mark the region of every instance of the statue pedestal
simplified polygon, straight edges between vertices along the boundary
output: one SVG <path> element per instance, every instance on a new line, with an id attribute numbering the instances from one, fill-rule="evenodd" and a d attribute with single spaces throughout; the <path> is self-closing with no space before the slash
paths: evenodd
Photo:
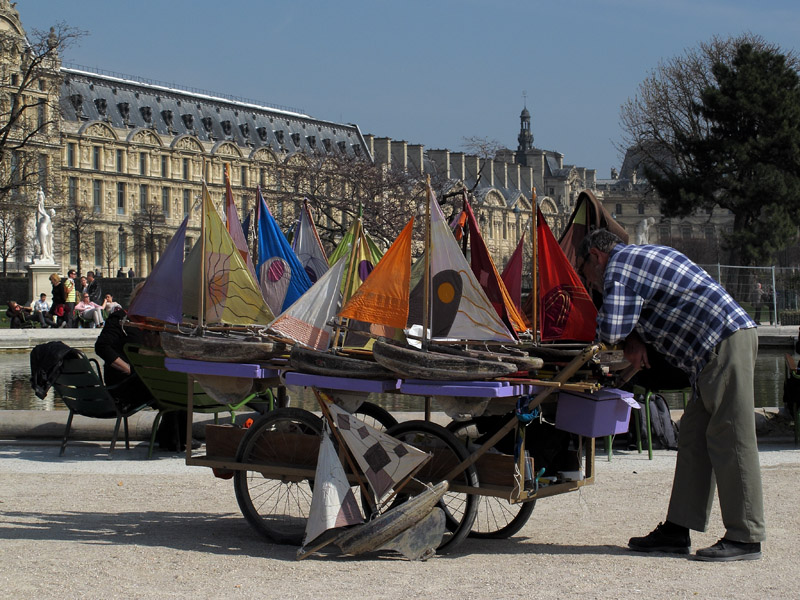
<path id="1" fill-rule="evenodd" d="M 58 272 L 58 267 L 54 261 L 49 261 L 35 260 L 33 263 L 27 266 L 29 273 L 29 300 L 38 300 L 41 293 L 46 293 L 49 302 L 52 302 L 52 285 L 48 279 L 51 275 Z"/>

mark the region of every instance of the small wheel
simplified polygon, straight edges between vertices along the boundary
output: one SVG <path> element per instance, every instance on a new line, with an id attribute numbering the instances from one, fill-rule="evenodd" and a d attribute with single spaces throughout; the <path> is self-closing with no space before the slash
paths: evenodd
<path id="1" fill-rule="evenodd" d="M 380 406 L 370 402 L 363 402 L 354 413 L 357 417 L 368 425 L 380 431 L 385 431 L 394 426 L 399 422 L 386 410 Z"/>
<path id="2" fill-rule="evenodd" d="M 234 478 L 234 487 L 238 504 L 246 520 L 262 535 L 275 543 L 301 545 L 312 498 L 313 480 L 295 476 L 266 476 L 257 470 L 257 464 L 274 464 L 315 469 L 322 429 L 322 420 L 308 411 L 296 408 L 280 408 L 268 413 L 251 426 L 239 445 L 236 460 L 252 467 L 246 471 L 236 470 Z"/>
<path id="3" fill-rule="evenodd" d="M 403 422 L 387 430 L 388 434 L 423 451 L 432 453 L 433 457 L 424 464 L 414 477 L 426 483 L 437 483 L 442 480 L 443 476 L 459 463 L 468 458 L 467 449 L 451 433 L 439 425 L 425 421 L 416 420 Z M 438 505 L 444 510 L 446 517 L 446 530 L 438 551 L 446 551 L 454 547 L 467 536 L 473 524 L 478 508 L 480 496 L 456 492 L 447 492 Z M 450 482 L 478 487 L 478 476 L 473 464 Z M 398 496 L 398 502 L 403 502 L 407 496 Z"/>
<path id="4" fill-rule="evenodd" d="M 491 496 L 483 496 L 469 537 L 487 539 L 503 539 L 511 537 L 521 529 L 529 519 L 535 507 L 535 500 L 522 503 L 513 504 L 504 499 Z M 479 426 L 475 419 L 470 419 L 462 422 L 454 421 L 447 425 L 447 430 L 453 433 L 466 448 L 475 443 L 485 432 L 481 431 Z"/>

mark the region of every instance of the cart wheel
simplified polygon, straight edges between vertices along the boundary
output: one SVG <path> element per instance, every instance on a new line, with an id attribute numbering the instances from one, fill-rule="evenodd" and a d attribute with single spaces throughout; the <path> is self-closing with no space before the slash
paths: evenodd
<path id="1" fill-rule="evenodd" d="M 370 402 L 363 402 L 354 413 L 357 417 L 368 425 L 380 431 L 385 431 L 394 426 L 399 422 L 386 410 L 380 406 Z"/>
<path id="2" fill-rule="evenodd" d="M 530 517 L 535 507 L 535 500 L 522 503 L 513 504 L 504 499 L 485 495 L 481 500 L 471 532 L 470 537 L 489 539 L 506 539 L 517 533 L 526 523 Z M 466 448 L 485 432 L 480 432 L 474 418 L 463 422 L 453 421 L 447 426 L 447 430 L 454 434 Z"/>
<path id="3" fill-rule="evenodd" d="M 427 483 L 438 483 L 445 474 L 457 464 L 468 458 L 468 453 L 463 444 L 442 426 L 427 421 L 415 420 L 401 423 L 388 429 L 388 434 L 419 449 L 433 454 L 432 458 L 426 462 L 414 478 Z M 456 492 L 447 492 L 438 505 L 444 510 L 446 517 L 446 532 L 438 548 L 439 552 L 450 550 L 466 537 L 472 527 L 478 508 L 480 496 Z M 473 464 L 450 482 L 473 486 L 478 486 L 478 476 Z M 398 495 L 398 502 L 404 501 L 406 496 Z"/>
<path id="4" fill-rule="evenodd" d="M 237 470 L 234 477 L 234 485 L 237 501 L 246 520 L 262 535 L 275 543 L 301 545 L 311 503 L 313 481 L 306 478 L 287 476 L 277 479 L 275 475 L 266 476 L 256 470 Z M 322 430 L 322 420 L 308 411 L 296 408 L 279 408 L 266 414 L 250 427 L 240 443 L 236 457 L 238 462 L 251 465 L 256 469 L 258 464 L 273 463 L 314 468 L 319 449 L 319 442 Z"/>

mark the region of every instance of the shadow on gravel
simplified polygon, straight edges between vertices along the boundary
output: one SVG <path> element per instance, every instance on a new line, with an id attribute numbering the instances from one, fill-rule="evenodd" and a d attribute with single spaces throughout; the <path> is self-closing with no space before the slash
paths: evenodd
<path id="1" fill-rule="evenodd" d="M 277 560 L 296 561 L 296 547 L 274 544 L 262 539 L 238 514 L 180 513 L 145 511 L 114 514 L 90 512 L 68 512 L 51 514 L 16 512 L 4 512 L 4 525 L 0 527 L 0 540 L 56 541 L 95 545 L 131 545 L 169 548 L 181 551 L 199 551 L 228 556 L 262 556 Z M 438 560 L 471 554 L 508 556 L 522 554 L 563 555 L 631 555 L 627 548 L 609 545 L 566 545 L 530 543 L 526 537 L 503 540 L 465 540 L 453 553 L 437 555 Z M 341 556 L 333 546 L 307 560 L 403 560 L 399 555 L 380 552 L 353 557 Z"/>
<path id="2" fill-rule="evenodd" d="M 58 541 L 82 544 L 101 545 L 131 545 L 169 548 L 185 551 L 199 551 L 231 556 L 268 556 L 273 559 L 295 561 L 297 547 L 272 544 L 261 538 L 239 514 L 183 513 L 145 511 L 113 514 L 90 512 L 68 512 L 51 514 L 16 512 L 4 512 L 3 517 L 4 523 L 0 528 L 0 540 Z"/>
<path id="3" fill-rule="evenodd" d="M 160 450 L 156 445 L 151 459 L 146 458 L 149 446 L 147 442 L 131 442 L 130 448 L 126 450 L 124 441 L 118 441 L 113 452 L 109 455 L 110 443 L 101 444 L 90 442 L 69 442 L 63 456 L 59 456 L 61 440 L 48 442 L 38 440 L 34 443 L 26 444 L 16 441 L 10 444 L 0 444 L 0 457 L 12 457 L 19 460 L 48 463 L 59 463 L 105 461 L 141 461 L 145 464 L 162 459 L 184 458 L 185 454 L 181 452 Z"/>

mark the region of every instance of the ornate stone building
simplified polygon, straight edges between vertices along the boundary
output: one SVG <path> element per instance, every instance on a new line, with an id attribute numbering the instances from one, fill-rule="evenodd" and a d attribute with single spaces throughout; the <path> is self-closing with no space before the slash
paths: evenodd
<path id="1" fill-rule="evenodd" d="M 27 151 L 37 155 L 42 174 L 39 184 L 20 191 L 21 200 L 29 206 L 32 222 L 37 188 L 44 188 L 49 208 L 54 205 L 61 214 L 56 231 L 56 262 L 63 272 L 80 264 L 82 270 L 101 269 L 107 277 L 120 268 L 146 276 L 161 250 L 185 216 L 189 215 L 188 245 L 198 238 L 199 214 L 195 209 L 204 178 L 215 201 L 224 197 L 223 164 L 231 164 L 233 193 L 243 216 L 253 206 L 255 184 L 260 184 L 268 201 L 272 197 L 275 211 L 294 211 L 294 201 L 301 200 L 305 190 L 297 175 L 308 156 L 360 157 L 388 169 L 401 169 L 420 179 L 429 174 L 446 182 L 445 189 L 474 189 L 475 207 L 489 248 L 501 268 L 511 254 L 524 230 L 530 226 L 532 188 L 536 187 L 541 208 L 557 234 L 567 220 L 580 190 L 595 187 L 595 171 L 565 164 L 561 153 L 534 148 L 530 114 L 526 108 L 521 112 L 517 151 L 505 149 L 490 158 L 441 149 L 427 150 L 423 146 L 371 135 L 363 136 L 356 125 L 329 122 L 295 111 L 204 93 L 193 92 L 116 75 L 101 74 L 62 66 L 56 57 L 34 92 L 47 95 L 53 122 Z M 27 40 L 17 12 L 7 0 L 0 0 L 0 24 L 16 41 L 16 51 L 4 51 L 1 62 L 5 99 L 13 92 L 18 58 Z M 9 270 L 22 272 L 31 257 L 31 248 L 21 245 Z"/>

